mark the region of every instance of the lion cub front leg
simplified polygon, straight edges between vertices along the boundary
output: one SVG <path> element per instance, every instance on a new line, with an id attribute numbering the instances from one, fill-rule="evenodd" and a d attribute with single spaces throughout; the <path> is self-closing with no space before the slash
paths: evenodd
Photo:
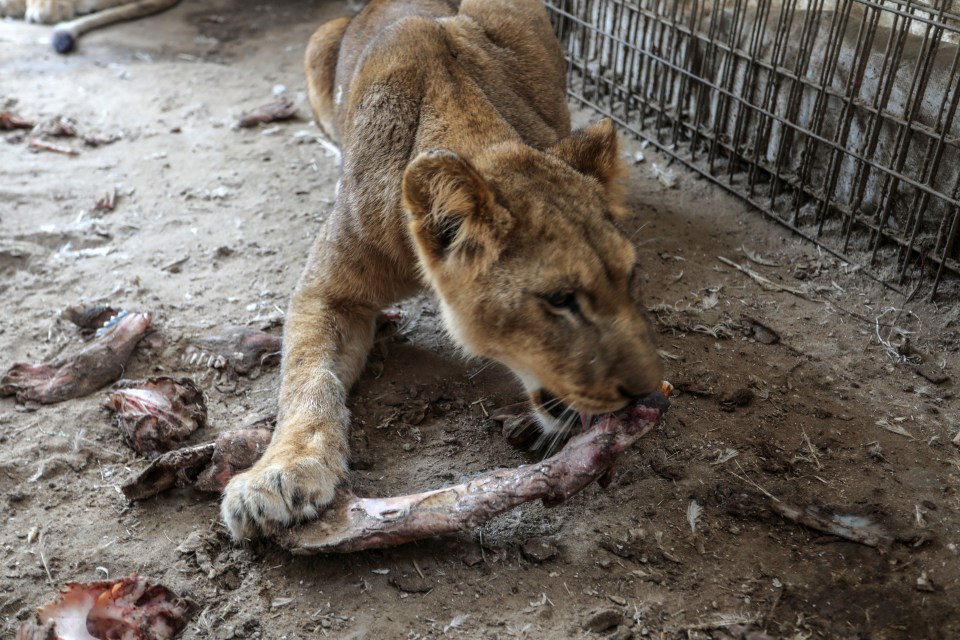
<path id="1" fill-rule="evenodd" d="M 235 539 L 256 537 L 316 516 L 334 497 L 337 486 L 347 474 L 349 457 L 348 434 L 350 418 L 346 404 L 349 388 L 362 369 L 373 340 L 376 309 L 367 305 L 332 298 L 319 287 L 306 284 L 294 296 L 285 326 L 283 364 L 278 424 L 272 441 L 262 458 L 249 470 L 233 478 L 225 489 L 221 509 L 223 519 Z"/>

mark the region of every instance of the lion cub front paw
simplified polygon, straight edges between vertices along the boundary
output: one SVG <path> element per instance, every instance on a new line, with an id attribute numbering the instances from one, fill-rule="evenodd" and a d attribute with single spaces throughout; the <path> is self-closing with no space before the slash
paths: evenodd
<path id="1" fill-rule="evenodd" d="M 337 486 L 346 474 L 346 463 L 335 467 L 326 462 L 322 458 L 298 457 L 297 459 L 280 461 L 263 459 L 250 469 L 234 477 L 225 488 L 221 506 L 222 517 L 234 540 L 250 539 L 270 534 L 298 522 L 314 518 L 334 499 Z"/>
<path id="2" fill-rule="evenodd" d="M 46 24 L 51 24 L 71 19 L 75 16 L 76 12 L 75 3 L 71 0 L 26 0 L 26 6 L 24 16 L 28 22 L 32 22 Z"/>

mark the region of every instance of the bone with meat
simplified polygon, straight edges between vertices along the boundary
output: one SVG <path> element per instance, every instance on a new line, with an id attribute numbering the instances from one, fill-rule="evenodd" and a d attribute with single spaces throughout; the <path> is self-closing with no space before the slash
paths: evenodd
<path id="1" fill-rule="evenodd" d="M 56 601 L 44 605 L 37 610 L 36 620 L 27 621 L 17 631 L 16 640 L 91 640 L 95 638 L 114 638 L 126 640 L 169 640 L 185 628 L 191 605 L 166 588 L 143 576 L 132 575 L 123 579 L 84 583 L 68 583 Z"/>
<path id="2" fill-rule="evenodd" d="M 458 485 L 417 494 L 386 498 L 360 498 L 344 490 L 317 521 L 298 526 L 278 536 L 278 541 L 294 553 L 301 554 L 347 552 L 392 546 L 441 534 L 469 530 L 525 502 L 541 498 L 548 507 L 566 500 L 606 474 L 620 453 L 649 431 L 669 405 L 666 400 L 673 388 L 664 381 L 652 405 L 635 404 L 620 411 L 597 418 L 591 427 L 570 440 L 560 452 L 540 463 L 488 472 Z"/>
<path id="3" fill-rule="evenodd" d="M 144 457 L 152 458 L 176 448 L 195 431 L 206 424 L 207 410 L 203 394 L 191 379 L 185 378 L 177 379 L 161 376 L 139 381 L 121 380 L 110 391 L 103 405 L 115 413 L 115 422 L 129 445 Z"/>
<path id="4" fill-rule="evenodd" d="M 67 356 L 59 356 L 47 363 L 35 364 L 15 364 L 0 379 L 0 396 L 15 395 L 20 403 L 49 404 L 87 395 L 118 379 L 122 374 L 130 356 L 141 339 L 152 327 L 151 314 L 122 312 L 116 318 L 99 330 L 96 338 L 77 351 Z"/>

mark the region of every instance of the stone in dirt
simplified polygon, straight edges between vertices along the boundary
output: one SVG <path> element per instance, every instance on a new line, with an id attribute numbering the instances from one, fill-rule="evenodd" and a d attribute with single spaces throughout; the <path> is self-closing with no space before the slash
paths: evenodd
<path id="1" fill-rule="evenodd" d="M 415 573 L 413 574 L 404 574 L 393 576 L 388 580 L 391 584 L 401 591 L 408 593 L 424 593 L 431 590 L 435 587 L 429 580 Z"/>
<path id="2" fill-rule="evenodd" d="M 603 633 L 620 625 L 623 621 L 623 614 L 618 610 L 611 608 L 596 610 L 588 613 L 582 625 L 585 630 L 595 633 Z"/>
<path id="3" fill-rule="evenodd" d="M 537 564 L 545 562 L 555 557 L 558 553 L 557 547 L 549 540 L 542 538 L 530 538 L 523 542 L 521 546 L 521 552 L 524 558 L 533 563 Z"/>

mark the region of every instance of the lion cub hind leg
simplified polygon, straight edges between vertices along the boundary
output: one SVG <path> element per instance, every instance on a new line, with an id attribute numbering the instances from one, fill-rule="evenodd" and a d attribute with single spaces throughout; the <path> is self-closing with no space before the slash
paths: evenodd
<path id="1" fill-rule="evenodd" d="M 342 38 L 350 21 L 350 17 L 342 17 L 323 24 L 313 33 L 306 50 L 305 63 L 308 97 L 317 125 L 332 142 L 339 143 L 335 122 L 335 111 L 337 107 L 339 89 L 334 86 L 338 57 Z"/>
<path id="2" fill-rule="evenodd" d="M 251 469 L 234 477 L 225 489 L 221 509 L 223 519 L 235 539 L 253 538 L 314 517 L 333 500 L 336 488 L 348 472 L 348 433 L 350 418 L 346 404 L 349 388 L 362 369 L 373 341 L 376 312 L 367 306 L 333 301 L 320 290 L 309 286 L 303 288 L 293 299 L 284 332 L 283 376 L 277 429 L 264 455 Z"/>

